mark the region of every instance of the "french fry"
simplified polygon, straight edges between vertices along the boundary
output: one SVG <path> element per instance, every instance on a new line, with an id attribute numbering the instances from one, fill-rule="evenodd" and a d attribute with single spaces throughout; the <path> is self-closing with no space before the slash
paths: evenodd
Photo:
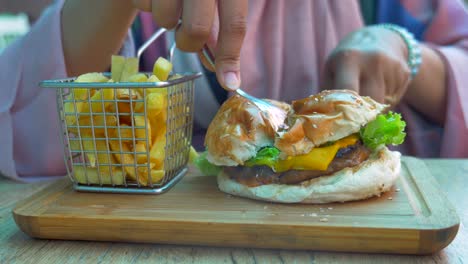
<path id="1" fill-rule="evenodd" d="M 151 134 L 152 142 L 156 142 L 157 138 L 166 133 L 167 107 L 167 89 L 153 89 L 157 90 L 148 94 L 146 99 L 147 105 L 147 115 L 149 119 L 152 130 L 151 129 Z"/>
<path id="2" fill-rule="evenodd" d="M 123 68 L 122 73 L 120 77 L 120 82 L 125 82 L 129 81 L 130 76 L 137 74 L 139 70 L 138 68 L 139 66 L 138 58 L 130 57 L 125 59 L 125 64 Z"/>
<path id="3" fill-rule="evenodd" d="M 160 81 L 154 74 L 149 77 L 148 76 L 147 82 L 160 82 Z M 151 94 L 149 93 L 154 92 L 160 89 L 161 88 L 146 88 L 146 95 Z"/>
<path id="4" fill-rule="evenodd" d="M 173 66 L 172 63 L 165 59 L 166 58 L 159 57 L 156 61 L 153 68 L 153 73 L 158 79 L 162 81 L 166 81 L 167 80 L 169 75 L 172 70 Z"/>
<path id="5" fill-rule="evenodd" d="M 136 181 L 138 176 L 138 180 L 141 185 L 146 186 L 148 185 L 148 175 L 147 166 L 139 167 L 135 170 L 136 163 L 132 154 L 124 153 L 114 153 L 116 158 L 122 165 L 125 171 L 130 178 L 131 179 Z M 117 141 L 110 141 L 109 143 L 113 151 L 120 152 L 129 152 L 130 150 L 129 146 L 122 141 L 122 149 L 120 149 L 120 143 Z M 152 178 L 154 178 L 156 182 L 160 176 L 161 177 L 160 172 L 158 173 L 156 169 L 154 173 L 152 168 L 150 174 L 151 172 Z M 154 167 L 152 164 L 149 166 Z"/>
<path id="6" fill-rule="evenodd" d="M 73 133 L 82 137 L 92 138 L 94 130 L 94 138 L 102 137 L 106 136 L 104 126 L 104 116 L 92 116 L 94 117 L 86 116 L 82 116 L 78 121 L 75 127 L 68 127 L 69 132 Z M 116 117 L 110 115 L 106 117 L 106 122 L 109 121 L 109 124 L 105 125 L 109 126 L 113 124 L 116 125 Z M 78 125 L 79 127 L 80 134 L 78 132 Z M 91 123 L 91 117 L 94 120 Z M 91 127 L 94 126 L 94 129 Z"/>
<path id="7" fill-rule="evenodd" d="M 148 78 L 146 74 L 142 73 L 138 73 L 129 77 L 128 82 L 135 82 L 139 83 L 143 82 L 147 82 Z M 144 90 L 147 88 L 138 88 L 136 89 L 143 98 L 144 94 Z"/>
<path id="8" fill-rule="evenodd" d="M 81 136 L 83 151 L 89 161 L 90 167 L 94 168 L 98 159 L 104 160 L 105 157 L 106 161 L 102 163 L 109 163 L 108 157 L 108 149 L 106 144 L 104 141 L 96 140 L 96 136 L 97 137 L 103 136 L 103 134 L 97 134 L 96 131 L 93 138 L 92 129 L 81 130 Z M 107 153 L 100 153 L 96 151 L 106 151 Z M 104 157 L 99 157 L 100 156 L 106 156 Z"/>
<path id="9" fill-rule="evenodd" d="M 147 80 L 147 82 L 159 82 L 162 80 L 160 80 L 156 77 L 157 76 L 153 74 L 153 75 L 150 76 Z M 147 88 L 147 94 L 151 93 L 152 92 L 156 91 L 161 88 Z"/>
<path id="10" fill-rule="evenodd" d="M 145 98 L 147 106 L 148 115 L 152 116 L 156 116 L 161 111 L 166 109 L 167 107 L 167 89 L 161 88 L 150 88 L 147 92 L 146 98 Z M 134 109 L 137 112 L 144 112 L 144 103 L 142 102 L 137 102 Z"/>
<path id="11" fill-rule="evenodd" d="M 116 95 L 117 99 L 122 100 L 130 100 L 130 98 L 133 100 L 140 99 L 142 98 L 135 90 L 131 89 L 116 89 Z M 130 103 L 130 102 L 131 101 L 127 102 Z"/>
<path id="12" fill-rule="evenodd" d="M 109 127 L 116 126 L 117 124 L 117 120 L 116 116 L 109 113 L 106 116 L 102 115 L 97 115 L 93 116 L 94 124 L 96 126 L 105 126 L 109 128 Z"/>
<path id="13" fill-rule="evenodd" d="M 119 82 L 121 78 L 126 59 L 122 56 L 114 55 L 111 58 L 111 77 L 114 81 Z"/>
<path id="14" fill-rule="evenodd" d="M 150 122 L 152 129 L 151 133 L 152 141 L 153 142 L 155 142 L 164 135 L 166 134 L 167 125 L 166 124 L 166 120 L 167 118 L 165 112 L 161 112 L 155 116 L 150 116 Z"/>
<path id="15" fill-rule="evenodd" d="M 165 172 L 164 170 L 160 170 L 152 169 L 151 167 L 150 171 L 151 179 L 153 184 L 157 184 L 160 183 L 163 178 L 165 174 Z M 145 167 L 138 167 L 138 172 L 140 177 L 144 178 L 148 185 L 149 182 L 148 177 L 148 170 L 147 166 L 143 166 Z"/>
<path id="16" fill-rule="evenodd" d="M 123 122 L 130 124 L 131 122 L 131 118 L 132 108 L 135 109 L 137 101 L 129 101 L 131 100 L 141 100 L 142 98 L 137 91 L 130 89 L 117 89 L 116 92 L 116 96 L 119 100 L 117 103 L 118 110 L 119 114 L 119 118 L 123 120 Z M 115 111 L 115 106 L 108 108 L 112 111 Z"/>
<path id="17" fill-rule="evenodd" d="M 70 144 L 69 147 L 73 154 L 81 153 L 85 154 L 87 158 L 91 168 L 96 168 L 99 164 L 99 169 L 103 172 L 109 172 L 113 165 L 118 164 L 114 156 L 110 154 L 105 140 L 100 140 L 96 141 L 96 150 L 94 147 L 94 143 L 92 139 L 88 137 L 84 137 L 81 141 L 77 139 L 75 140 L 70 140 Z M 94 151 L 97 150 L 98 152 Z"/>
<path id="18" fill-rule="evenodd" d="M 130 102 L 119 102 L 117 103 L 118 107 L 118 111 L 120 116 L 130 116 L 131 112 Z M 129 121 L 127 120 L 126 120 L 127 122 Z"/>
<path id="19" fill-rule="evenodd" d="M 146 74 L 142 73 L 137 73 L 133 75 L 128 78 L 128 82 L 147 82 L 148 78 Z"/>
<path id="20" fill-rule="evenodd" d="M 133 155 L 129 154 L 131 150 L 128 144 L 124 142 L 122 142 L 111 140 L 109 143 L 111 150 L 115 152 L 125 152 L 123 153 L 114 153 L 114 155 L 118 162 L 123 166 L 124 170 L 131 179 L 136 181 L 137 179 L 135 167 L 136 163 Z M 142 179 L 139 179 L 141 184 L 143 184 Z M 122 148 L 120 148 L 120 145 L 122 145 Z"/>
<path id="21" fill-rule="evenodd" d="M 143 116 L 134 116 L 134 125 L 137 127 L 145 127 L 146 124 L 146 131 L 145 128 L 139 128 L 135 129 L 135 138 L 139 140 L 144 140 L 138 142 L 142 142 L 146 143 L 145 139 L 148 137 L 149 144 L 151 147 L 152 142 L 151 135 L 151 125 L 149 121 Z"/>
<path id="22" fill-rule="evenodd" d="M 117 163 L 114 156 L 109 153 L 109 149 L 107 146 L 106 141 L 102 140 L 98 140 L 94 142 L 92 140 L 88 140 L 84 139 L 83 144 L 84 150 L 90 164 L 90 167 L 93 168 L 99 167 L 100 171 L 109 172 L 112 167 Z"/>
<path id="23" fill-rule="evenodd" d="M 114 89 L 102 89 L 94 93 L 94 95 L 90 98 L 91 104 L 91 112 L 94 113 L 101 113 L 113 102 L 109 102 L 114 99 Z M 90 112 L 89 102 L 85 102 L 81 112 Z M 103 106 L 104 104 L 104 108 L 103 110 Z M 101 101 L 106 101 L 104 102 Z"/>
<path id="24" fill-rule="evenodd" d="M 70 142 L 69 147 L 71 151 L 81 151 L 81 147 L 80 140 L 76 138 L 70 138 L 69 142 L 69 144 Z"/>
<path id="25" fill-rule="evenodd" d="M 99 165 L 99 170 L 102 172 L 110 172 L 111 169 L 114 170 L 116 169 L 115 165 L 118 165 L 118 163 L 115 157 L 115 156 L 110 153 L 110 150 L 106 142 L 107 141 L 97 141 L 97 150 L 102 151 L 106 151 L 97 154 L 97 165 Z"/>
<path id="26" fill-rule="evenodd" d="M 150 152 L 150 162 L 154 163 L 156 169 L 164 169 L 165 148 L 166 144 L 166 138 L 165 134 L 163 134 L 154 142 Z"/>
<path id="27" fill-rule="evenodd" d="M 146 142 L 140 142 L 136 143 L 134 150 L 136 153 L 137 159 L 137 163 L 141 164 L 143 163 L 147 163 L 149 159 L 147 152 Z"/>
<path id="28" fill-rule="evenodd" d="M 101 73 L 94 72 L 90 73 L 82 74 L 75 79 L 75 82 L 80 83 L 91 83 L 95 82 L 98 83 L 107 82 L 109 79 Z M 74 90 L 76 90 L 75 88 Z"/>
<path id="29" fill-rule="evenodd" d="M 129 104 L 120 102 L 118 104 L 119 116 L 120 124 L 130 124 L 132 123 L 131 118 L 131 109 Z"/>
<path id="30" fill-rule="evenodd" d="M 68 125 L 74 125 L 79 117 L 80 116 L 76 114 L 82 113 L 86 98 L 88 97 L 88 89 L 80 88 L 76 88 L 71 90 L 71 93 L 67 96 L 66 100 L 67 100 L 64 104 L 64 113 L 67 126 Z"/>
<path id="31" fill-rule="evenodd" d="M 153 74 L 153 76 L 152 74 L 149 78 L 148 76 L 147 82 L 160 82 L 160 81 L 157 76 Z"/>
<path id="32" fill-rule="evenodd" d="M 64 109 L 65 117 L 67 125 L 73 125 L 77 122 L 75 114 L 83 112 L 85 102 L 82 101 L 86 100 L 89 96 L 93 96 L 94 90 L 90 90 L 85 88 L 75 88 L 71 89 L 71 93 L 68 95 L 67 100 L 64 105 Z M 100 73 L 87 73 L 77 77 L 74 82 L 78 83 L 93 82 L 107 82 L 109 79 Z"/>
<path id="33" fill-rule="evenodd" d="M 92 183 L 95 184 L 100 184 L 99 175 L 101 180 L 101 184 L 112 184 L 120 185 L 124 184 L 125 173 L 119 168 L 113 168 L 112 173 L 109 171 L 102 171 L 101 169 L 99 174 L 97 168 L 92 168 L 86 167 L 82 165 L 75 165 L 73 168 L 74 177 L 76 181 L 82 184 Z"/>
<path id="34" fill-rule="evenodd" d="M 96 165 L 96 149 L 95 149 L 93 141 L 91 137 L 83 137 L 82 139 L 83 151 L 87 158 L 91 168 L 92 167 L 94 168 Z"/>
<path id="35" fill-rule="evenodd" d="M 123 140 L 121 141 L 125 141 L 129 143 L 134 137 L 135 132 L 131 130 L 133 130 L 133 128 L 128 125 L 124 124 L 121 124 L 119 128 L 115 129 L 116 130 L 112 133 L 110 134 L 114 134 L 118 137 L 120 132 L 120 138 Z"/>

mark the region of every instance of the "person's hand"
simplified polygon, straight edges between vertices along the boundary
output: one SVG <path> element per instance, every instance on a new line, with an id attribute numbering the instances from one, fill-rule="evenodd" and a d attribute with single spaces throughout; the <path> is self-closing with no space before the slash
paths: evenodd
<path id="1" fill-rule="evenodd" d="M 190 52 L 200 52 L 206 43 L 214 53 L 216 59 L 215 64 L 216 69 L 212 69 L 208 63 L 202 59 L 203 64 L 210 70 L 216 70 L 217 77 L 223 87 L 231 90 L 236 89 L 240 86 L 240 53 L 242 44 L 246 31 L 246 24 L 248 4 L 247 0 L 138 0 L 133 0 L 136 7 L 144 11 L 152 12 L 155 22 L 160 26 L 169 29 L 174 29 L 178 24 L 180 18 L 183 22 L 176 30 L 176 43 L 178 48 L 183 51 Z"/>
<path id="2" fill-rule="evenodd" d="M 385 28 L 372 26 L 374 27 L 367 27 L 352 33 L 343 40 L 335 49 L 328 58 L 326 64 L 324 74 L 324 82 L 323 89 L 348 89 L 357 91 L 360 95 L 371 96 L 374 100 L 394 106 L 398 103 L 406 92 L 411 76 L 409 67 L 407 63 L 407 48 L 404 41 L 397 33 Z"/>

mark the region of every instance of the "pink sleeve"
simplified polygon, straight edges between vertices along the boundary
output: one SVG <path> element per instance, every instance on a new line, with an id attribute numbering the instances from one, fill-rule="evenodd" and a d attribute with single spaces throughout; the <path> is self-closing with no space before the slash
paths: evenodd
<path id="1" fill-rule="evenodd" d="M 425 34 L 425 38 L 442 57 L 446 66 L 447 86 L 447 111 L 440 151 L 440 157 L 468 157 L 468 86 L 468 69 L 467 65 L 468 61 L 468 13 L 462 1 L 454 0 L 438 0 L 437 9 L 429 28 Z"/>
<path id="2" fill-rule="evenodd" d="M 55 90 L 41 88 L 37 85 L 41 80 L 63 78 L 67 77 L 62 46 L 61 23 L 61 11 L 64 0 L 60 0 L 47 9 L 28 34 L 8 47 L 0 56 L 0 82 L 2 86 L 0 97 L 0 173 L 12 179 L 27 181 L 38 177 L 63 176 L 66 172 L 64 163 L 62 142 L 60 140 L 60 134 L 56 104 Z M 130 36 L 121 51 L 130 57 L 134 52 L 133 43 Z"/>
<path id="3" fill-rule="evenodd" d="M 439 127 L 427 120 L 413 109 L 404 104 L 400 104 L 400 109 L 407 121 L 407 128 L 408 136 L 405 144 L 400 147 L 405 153 L 422 157 L 468 157 L 468 85 L 468 69 L 467 65 L 468 61 L 468 14 L 462 2 L 457 0 L 437 0 L 434 13 L 430 24 L 424 35 L 424 41 L 440 55 L 445 65 L 446 73 L 447 103 L 446 120 L 443 127 Z"/>

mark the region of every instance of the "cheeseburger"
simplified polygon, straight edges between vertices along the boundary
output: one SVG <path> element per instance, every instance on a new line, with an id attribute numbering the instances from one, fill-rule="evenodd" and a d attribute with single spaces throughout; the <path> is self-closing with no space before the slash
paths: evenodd
<path id="1" fill-rule="evenodd" d="M 296 101 L 291 104 L 269 100 L 288 115 L 279 130 L 275 131 L 266 114 L 262 112 L 251 102 L 241 96 L 234 96 L 227 100 L 221 107 L 208 128 L 205 140 L 206 151 L 196 163 L 205 174 L 216 174 L 219 188 L 224 192 L 234 195 L 260 200 L 285 203 L 318 203 L 341 202 L 363 199 L 378 195 L 390 189 L 400 174 L 400 153 L 388 149 L 386 145 L 397 145 L 403 143 L 405 123 L 397 113 L 383 113 L 388 106 L 348 90 L 327 91 Z"/>

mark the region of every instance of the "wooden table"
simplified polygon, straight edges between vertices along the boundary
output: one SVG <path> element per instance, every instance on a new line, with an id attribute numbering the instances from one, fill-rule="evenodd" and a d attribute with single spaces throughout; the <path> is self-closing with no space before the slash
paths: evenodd
<path id="1" fill-rule="evenodd" d="M 198 247 L 149 244 L 138 244 L 91 242 L 39 240 L 31 239 L 20 231 L 15 224 L 11 212 L 18 201 L 48 186 L 51 182 L 45 182 L 30 184 L 21 184 L 0 178 L 0 263 L 165 263 L 334 263 L 338 262 L 349 263 L 461 263 L 468 262 L 468 232 L 465 226 L 468 222 L 468 160 L 442 160 L 426 159 L 425 162 L 440 184 L 442 189 L 454 205 L 461 219 L 460 231 L 454 241 L 444 250 L 434 255 L 430 256 L 378 255 L 301 251 L 224 248 Z"/>

